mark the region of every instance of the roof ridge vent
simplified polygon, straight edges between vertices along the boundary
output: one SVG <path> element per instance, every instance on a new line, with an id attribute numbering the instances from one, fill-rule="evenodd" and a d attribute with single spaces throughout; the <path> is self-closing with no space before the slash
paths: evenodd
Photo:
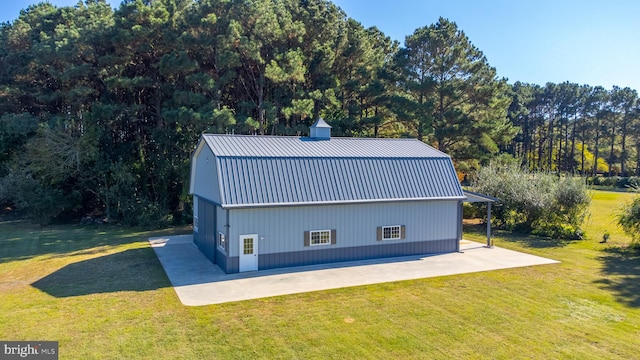
<path id="1" fill-rule="evenodd" d="M 316 140 L 330 140 L 331 136 L 331 126 L 325 122 L 322 118 L 318 118 L 318 119 L 310 128 L 310 138 Z"/>

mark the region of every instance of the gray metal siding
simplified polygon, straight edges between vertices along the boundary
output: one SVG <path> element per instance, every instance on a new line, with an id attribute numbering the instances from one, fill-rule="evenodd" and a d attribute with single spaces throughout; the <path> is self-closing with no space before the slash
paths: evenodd
<path id="1" fill-rule="evenodd" d="M 303 251 L 287 253 L 265 254 L 259 256 L 259 269 L 261 270 L 291 266 L 298 266 L 336 262 L 395 257 L 426 254 L 443 253 L 457 251 L 457 241 L 453 240 L 435 240 L 433 241 L 411 242 L 386 242 L 379 246 L 362 246 L 346 248 L 328 248 L 317 251 Z"/>
<path id="2" fill-rule="evenodd" d="M 256 232 L 250 232 L 250 230 L 244 229 L 236 225 L 234 221 L 234 212 L 223 208 L 226 220 L 228 217 L 228 225 L 225 219 L 225 226 L 229 241 L 227 248 L 227 257 L 239 257 L 239 236 L 243 234 L 253 234 Z"/>
<path id="3" fill-rule="evenodd" d="M 205 204 L 201 201 L 197 201 L 197 196 L 194 196 L 194 203 L 198 202 L 197 203 L 198 208 L 197 210 L 198 214 L 198 218 L 197 223 L 198 231 L 196 232 L 194 228 L 194 242 L 199 249 L 204 243 L 204 240 L 206 231 L 204 227 L 205 222 L 210 221 L 205 217 L 204 208 Z"/>
<path id="4" fill-rule="evenodd" d="M 216 263 L 215 248 L 216 250 L 216 216 L 215 218 L 216 205 L 199 197 L 198 202 L 198 226 L 199 230 L 195 237 L 195 242 L 200 250 L 211 262 Z"/>
<path id="5" fill-rule="evenodd" d="M 198 200 L 198 232 L 194 232 L 194 241 L 196 245 L 200 248 L 203 246 L 206 233 L 206 229 L 204 227 L 205 222 L 209 220 L 205 216 L 205 212 L 204 208 L 205 206 L 204 201 Z M 198 198 L 194 195 L 194 199 Z"/>
<path id="6" fill-rule="evenodd" d="M 191 160 L 196 162 L 195 169 L 195 174 L 191 175 L 195 177 L 193 193 L 201 198 L 207 199 L 216 203 L 221 203 L 218 176 L 218 174 L 215 157 L 211 150 L 208 146 L 204 146 L 196 158 Z"/>
<path id="7" fill-rule="evenodd" d="M 238 256 L 237 241 L 240 234 L 259 233 L 259 254 L 268 254 L 304 251 L 320 251 L 323 247 L 340 248 L 358 247 L 371 245 L 378 246 L 392 242 L 415 242 L 458 239 L 459 205 L 458 201 L 418 201 L 370 204 L 357 204 L 263 208 L 243 209 L 231 209 L 230 233 L 232 246 L 230 256 Z M 304 246 L 304 232 L 311 230 L 331 230 L 336 229 L 338 241 L 336 245 Z M 405 225 L 406 238 L 402 240 L 377 241 L 376 228 L 385 225 Z"/>
<path id="8" fill-rule="evenodd" d="M 215 253 L 216 260 L 215 264 L 226 273 L 235 273 L 239 272 L 239 257 L 227 257 L 225 253 L 218 248 L 216 248 Z"/>

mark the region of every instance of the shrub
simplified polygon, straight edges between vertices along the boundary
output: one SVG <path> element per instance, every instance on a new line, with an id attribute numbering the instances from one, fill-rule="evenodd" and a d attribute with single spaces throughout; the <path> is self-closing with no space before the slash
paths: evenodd
<path id="1" fill-rule="evenodd" d="M 478 172 L 473 185 L 477 191 L 500 199 L 500 203 L 495 207 L 494 216 L 496 226 L 510 230 L 519 230 L 557 238 L 570 239 L 578 239 L 582 237 L 581 225 L 584 219 L 590 200 L 585 183 L 569 177 L 562 177 L 545 173 L 533 173 L 523 170 L 516 166 L 508 165 L 504 166 L 491 166 L 483 168 Z"/>
<path id="2" fill-rule="evenodd" d="M 555 184 L 552 207 L 552 213 L 560 217 L 559 221 L 576 227 L 576 231 L 579 231 L 579 225 L 582 224 L 588 208 L 590 200 L 585 184 L 578 180 L 569 177 L 565 177 Z"/>
<path id="3" fill-rule="evenodd" d="M 473 203 L 464 203 L 463 206 L 463 218 L 467 219 L 474 218 L 478 218 L 483 217 L 486 211 L 487 210 L 481 209 L 481 207 Z"/>
<path id="4" fill-rule="evenodd" d="M 596 176 L 594 177 L 588 177 L 586 181 L 588 185 L 600 186 L 613 187 L 623 189 L 632 188 L 640 184 L 640 178 L 636 176 L 625 177 L 615 176 L 608 177 L 600 176 Z"/>
<path id="5" fill-rule="evenodd" d="M 23 169 L 12 171 L 6 176 L 0 179 L 0 203 L 5 202 L 12 203 L 16 209 L 24 211 L 28 218 L 36 221 L 42 226 L 49 224 L 51 220 L 57 216 L 63 211 L 71 206 L 74 194 L 64 194 L 61 190 L 47 187 Z"/>
<path id="6" fill-rule="evenodd" d="M 618 216 L 618 222 L 625 232 L 631 236 L 633 241 L 637 243 L 640 239 L 640 197 L 636 196 L 632 202 L 624 206 L 621 213 Z"/>

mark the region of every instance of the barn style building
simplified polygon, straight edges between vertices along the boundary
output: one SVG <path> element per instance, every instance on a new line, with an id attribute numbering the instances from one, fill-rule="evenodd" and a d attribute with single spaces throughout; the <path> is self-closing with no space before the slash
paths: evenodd
<path id="1" fill-rule="evenodd" d="M 192 158 L 190 191 L 194 202 L 194 241 L 202 252 L 225 272 L 230 273 L 322 263 L 458 251 L 462 232 L 461 222 L 462 216 L 461 203 L 466 199 L 449 156 L 417 140 L 409 139 L 345 138 L 330 137 L 330 126 L 320 118 L 311 128 L 309 137 L 220 135 L 206 134 L 201 137 Z"/>

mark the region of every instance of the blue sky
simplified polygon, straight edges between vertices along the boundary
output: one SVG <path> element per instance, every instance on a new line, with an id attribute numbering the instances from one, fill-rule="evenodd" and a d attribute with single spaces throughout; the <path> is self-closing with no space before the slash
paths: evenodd
<path id="1" fill-rule="evenodd" d="M 640 1 L 632 0 L 410 0 L 384 1 L 380 0 L 334 0 L 349 16 L 360 22 L 366 27 L 375 26 L 394 39 L 403 42 L 405 37 L 420 27 L 432 24 L 441 16 L 455 22 L 485 55 L 491 65 L 497 69 L 499 76 L 508 78 L 511 83 L 518 81 L 541 84 L 548 82 L 559 83 L 565 81 L 593 85 L 630 87 L 640 91 Z M 0 0 L 0 21 L 11 21 L 17 18 L 21 9 L 37 1 L 21 0 Z M 56 6 L 67 6 L 76 4 L 78 0 L 48 0 Z M 120 5 L 120 0 L 108 0 L 114 7 Z"/>

